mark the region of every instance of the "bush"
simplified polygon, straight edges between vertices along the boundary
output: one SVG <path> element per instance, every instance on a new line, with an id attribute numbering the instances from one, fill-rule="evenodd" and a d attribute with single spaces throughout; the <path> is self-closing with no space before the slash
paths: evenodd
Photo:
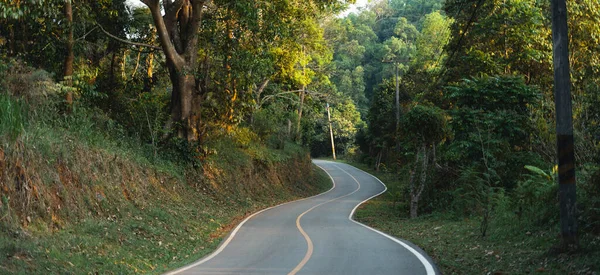
<path id="1" fill-rule="evenodd" d="M 524 84 L 522 78 L 499 76 L 493 77 L 476 78 L 471 80 L 464 80 L 460 85 L 447 88 L 446 96 L 452 106 L 449 112 L 451 116 L 450 125 L 453 135 L 452 139 L 444 154 L 444 158 L 451 163 L 458 163 L 464 165 L 476 165 L 481 164 L 482 159 L 486 159 L 498 174 L 504 188 L 512 188 L 519 179 L 522 165 L 532 163 L 536 164 L 540 161 L 538 156 L 527 152 L 530 142 L 530 133 L 535 129 L 529 115 L 529 108 L 535 105 L 540 91 Z"/>
<path id="2" fill-rule="evenodd" d="M 583 232 L 589 232 L 595 234 L 600 234 L 600 167 L 595 165 L 582 168 L 577 182 L 578 186 L 577 195 L 578 193 L 579 226 Z"/>
<path id="3" fill-rule="evenodd" d="M 65 87 L 54 82 L 51 74 L 43 70 L 31 68 L 21 61 L 12 59 L 8 59 L 7 61 L 0 61 L 0 75 L 5 76 L 0 81 L 0 92 L 16 97 L 21 98 L 26 101 L 28 105 L 37 106 L 44 104 L 48 97 L 54 96 L 60 93 Z"/>
<path id="4" fill-rule="evenodd" d="M 524 179 L 519 182 L 513 193 L 513 199 L 518 217 L 523 220 L 530 221 L 535 225 L 551 224 L 558 221 L 558 185 L 556 179 L 557 167 L 555 166 L 550 173 L 537 167 L 527 165 L 523 167 L 529 172 L 524 175 Z"/>

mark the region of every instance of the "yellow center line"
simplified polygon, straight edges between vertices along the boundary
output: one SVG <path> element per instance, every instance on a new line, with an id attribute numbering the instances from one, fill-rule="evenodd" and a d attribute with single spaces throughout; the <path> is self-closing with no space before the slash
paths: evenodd
<path id="1" fill-rule="evenodd" d="M 300 223 L 301 218 L 306 214 L 316 208 L 320 206 L 334 201 L 351 195 L 359 191 L 361 187 L 359 181 L 351 175 L 336 165 L 332 165 L 351 177 L 352 177 L 357 184 L 358 188 L 352 192 L 348 194 L 338 197 L 332 199 L 314 206 L 299 215 L 296 220 L 296 225 L 300 232 L 304 237 L 307 243 L 307 251 L 302 261 L 287 275 L 294 275 L 302 269 L 304 265 L 308 262 L 312 255 L 313 251 L 313 245 L 312 241 L 308 235 L 303 229 Z M 323 170 L 328 174 L 334 184 L 335 184 L 335 181 L 331 175 L 326 170 L 319 166 Z"/>

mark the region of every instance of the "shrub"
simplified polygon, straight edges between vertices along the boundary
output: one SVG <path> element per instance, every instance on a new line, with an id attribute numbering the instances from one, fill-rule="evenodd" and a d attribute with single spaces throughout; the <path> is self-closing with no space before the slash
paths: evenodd
<path id="1" fill-rule="evenodd" d="M 534 224 L 539 225 L 555 222 L 558 220 L 558 185 L 556 179 L 557 167 L 555 166 L 550 173 L 534 166 L 527 165 L 523 167 L 529 172 L 524 175 L 524 180 L 519 182 L 513 193 L 513 200 L 515 201 L 516 211 L 519 218 L 528 221 L 532 221 Z"/>

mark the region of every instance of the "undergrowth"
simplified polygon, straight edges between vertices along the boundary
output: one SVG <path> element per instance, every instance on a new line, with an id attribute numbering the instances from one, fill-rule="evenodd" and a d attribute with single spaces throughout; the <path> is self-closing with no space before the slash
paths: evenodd
<path id="1" fill-rule="evenodd" d="M 557 219 L 540 222 L 540 218 L 544 218 L 545 213 L 520 213 L 507 205 L 499 204 L 494 208 L 486 236 L 481 236 L 481 217 L 477 215 L 465 215 L 452 211 L 451 206 L 445 210 L 423 215 L 415 219 L 409 219 L 406 193 L 407 179 L 400 173 L 376 172 L 366 165 L 352 164 L 373 174 L 382 180 L 388 186 L 388 192 L 362 205 L 355 214 L 357 220 L 390 234 L 414 243 L 432 257 L 443 274 L 526 274 L 540 272 L 551 274 L 598 274 L 600 270 L 600 237 L 587 227 L 580 237 L 580 248 L 576 251 L 562 253 L 558 248 L 559 231 Z M 583 205 L 590 205 L 589 199 L 581 201 Z M 582 192 L 587 192 L 587 185 L 583 184 Z"/>
<path id="2" fill-rule="evenodd" d="M 245 216 L 264 207 L 325 191 L 330 183 L 326 175 L 312 165 L 305 150 L 292 143 L 286 143 L 282 149 L 274 149 L 251 142 L 243 145 L 236 134 L 214 136 L 206 144 L 201 158 L 171 144 L 150 143 L 133 136 L 103 111 L 77 102 L 65 109 L 60 84 L 53 83 L 47 74 L 29 71 L 25 74 L 11 74 L 0 82 L 0 274 L 97 274 L 160 273 L 193 261 L 212 251 L 228 231 Z M 13 87 L 44 85 L 43 93 L 28 94 L 24 91 L 15 94 Z"/>

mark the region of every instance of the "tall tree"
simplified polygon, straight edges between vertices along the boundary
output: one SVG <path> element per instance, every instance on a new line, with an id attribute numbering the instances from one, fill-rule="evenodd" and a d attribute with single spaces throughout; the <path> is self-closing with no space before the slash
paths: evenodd
<path id="1" fill-rule="evenodd" d="M 561 229 L 562 240 L 565 245 L 570 246 L 577 246 L 576 192 L 574 142 L 573 134 L 570 73 L 569 62 L 569 50 L 567 18 L 567 9 L 565 0 L 552 0 L 552 19 L 554 78 L 555 104 L 556 106 L 556 126 L 558 154 L 559 188 Z"/>
<path id="2" fill-rule="evenodd" d="M 175 123 L 178 137 L 191 141 L 195 141 L 199 139 L 201 91 L 197 87 L 196 77 L 194 73 L 196 69 L 198 56 L 198 34 L 202 17 L 206 9 L 204 0 L 166 0 L 162 2 L 162 10 L 159 0 L 144 0 L 143 3 L 147 5 L 151 12 L 162 49 L 165 55 L 172 85 L 173 85 L 170 109 L 171 118 L 169 128 Z M 164 9 L 164 16 L 161 14 Z"/>

